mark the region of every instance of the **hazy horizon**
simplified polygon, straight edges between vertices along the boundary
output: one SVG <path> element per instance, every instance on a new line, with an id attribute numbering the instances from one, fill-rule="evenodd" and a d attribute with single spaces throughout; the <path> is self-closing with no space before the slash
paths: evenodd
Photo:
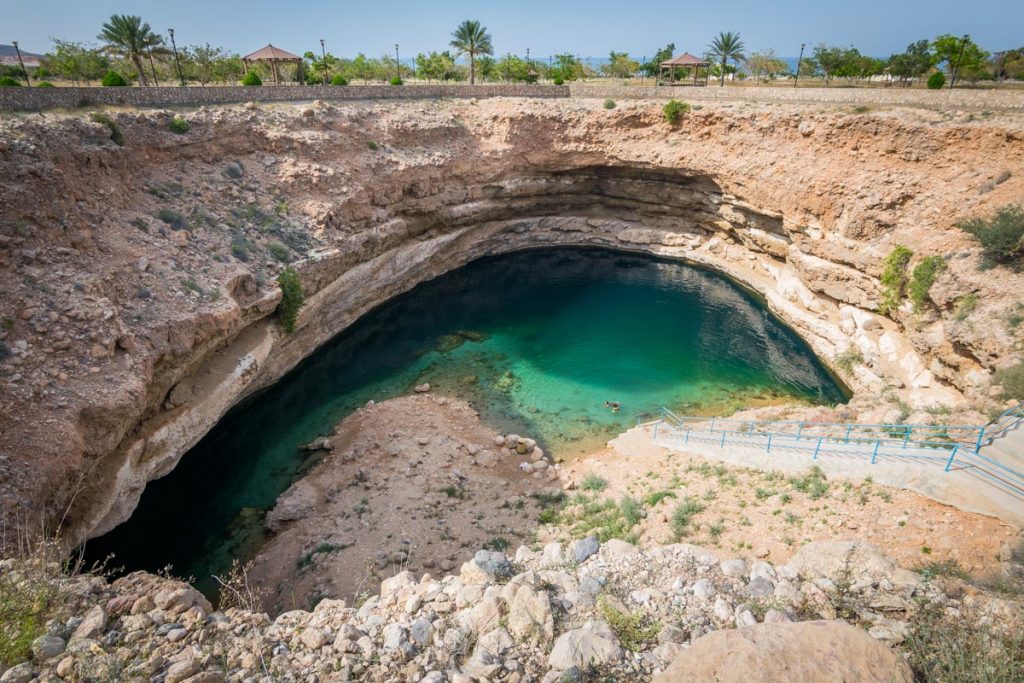
<path id="1" fill-rule="evenodd" d="M 718 8 L 653 0 L 641 12 L 621 12 L 621 5 L 602 0 L 553 4 L 526 0 L 502 6 L 457 0 L 436 6 L 402 1 L 350 7 L 311 0 L 296 0 L 287 5 L 259 0 L 222 0 L 216 3 L 182 0 L 172 4 L 150 0 L 130 2 L 111 0 L 53 0 L 42 13 L 38 4 L 15 0 L 5 13 L 5 29 L 0 44 L 17 40 L 24 51 L 44 53 L 52 48 L 51 38 L 95 43 L 102 24 L 112 14 L 138 14 L 166 39 L 167 28 L 174 28 L 178 45 L 212 44 L 243 55 L 271 43 L 291 52 L 319 51 L 322 37 L 329 51 L 338 56 L 393 54 L 397 42 L 404 61 L 418 53 L 447 49 L 452 29 L 465 18 L 479 19 L 492 35 L 495 54 L 525 55 L 528 48 L 536 59 L 567 52 L 586 58 L 601 59 L 611 50 L 627 52 L 638 60 L 671 42 L 679 52 L 701 53 L 720 30 L 741 32 L 748 53 L 771 48 L 782 58 L 795 58 L 802 44 L 852 45 L 869 56 L 884 57 L 903 50 L 911 42 L 943 33 L 968 34 L 987 51 L 1017 48 L 1024 42 L 1024 3 L 983 0 L 968 5 L 950 0 L 936 0 L 922 13 L 918 3 L 870 0 L 854 5 L 797 0 L 771 5 L 740 0 L 729 5 L 727 17 Z"/>

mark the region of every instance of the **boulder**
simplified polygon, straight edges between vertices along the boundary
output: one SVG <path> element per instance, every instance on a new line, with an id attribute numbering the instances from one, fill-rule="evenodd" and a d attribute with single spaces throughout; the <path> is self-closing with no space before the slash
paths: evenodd
<path id="1" fill-rule="evenodd" d="M 101 606 L 97 605 L 88 611 L 81 623 L 76 628 L 71 637 L 72 641 L 87 639 L 97 639 L 103 632 L 107 623 L 107 614 Z"/>
<path id="2" fill-rule="evenodd" d="M 275 506 L 266 516 L 266 527 L 272 531 L 278 531 L 285 523 L 305 518 L 311 514 L 320 500 L 320 496 L 316 489 L 304 478 L 296 482 L 278 498 Z"/>
<path id="3" fill-rule="evenodd" d="M 569 630 L 559 636 L 554 645 L 549 656 L 549 664 L 551 668 L 564 671 L 574 666 L 584 670 L 618 662 L 622 657 L 622 649 L 606 624 L 599 622 L 588 622 L 582 628 Z"/>
<path id="4" fill-rule="evenodd" d="M 908 665 L 893 651 L 861 630 L 842 621 L 810 621 L 812 622 L 763 624 L 736 629 L 715 631 L 698 639 L 687 649 L 681 652 L 667 669 L 653 679 L 655 683 L 673 683 L 677 681 L 714 681 L 718 683 L 788 683 L 795 680 L 804 683 L 847 681 L 862 683 L 910 683 L 913 679 Z"/>
<path id="5" fill-rule="evenodd" d="M 548 644 L 554 636 L 554 627 L 552 611 L 547 593 L 524 584 L 519 587 L 512 600 L 509 601 L 510 607 L 507 626 L 510 633 L 518 640 L 526 640 L 541 644 Z"/>
<path id="6" fill-rule="evenodd" d="M 821 578 L 834 579 L 841 576 L 849 568 L 855 568 L 855 583 L 867 578 L 873 581 L 891 580 L 897 568 L 897 564 L 878 547 L 862 541 L 815 541 L 802 546 L 788 562 L 788 566 L 806 581 Z"/>
<path id="7" fill-rule="evenodd" d="M 511 565 L 507 557 L 502 552 L 481 550 L 474 555 L 474 559 L 463 564 L 460 571 L 460 579 L 463 584 L 477 584 L 495 581 L 506 578 L 511 575 Z"/>
<path id="8" fill-rule="evenodd" d="M 598 551 L 599 547 L 599 542 L 596 536 L 592 535 L 576 541 L 570 547 L 570 556 L 577 564 L 581 564 Z"/>

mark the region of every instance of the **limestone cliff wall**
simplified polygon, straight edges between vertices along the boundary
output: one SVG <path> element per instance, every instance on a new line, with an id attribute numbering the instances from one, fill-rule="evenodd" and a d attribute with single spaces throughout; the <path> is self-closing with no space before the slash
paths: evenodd
<path id="1" fill-rule="evenodd" d="M 416 284 L 484 255 L 553 244 L 594 245 L 684 259 L 721 270 L 753 289 L 834 368 L 836 356 L 855 348 L 865 360 L 843 376 L 862 415 L 875 417 L 900 405 L 954 409 L 990 404 L 990 371 L 1020 354 L 1022 329 L 999 323 L 1021 302 L 1021 276 L 1005 269 L 981 270 L 979 254 L 953 223 L 1021 198 L 1024 187 L 1024 131 L 1011 115 L 980 121 L 927 113 L 874 113 L 724 106 L 692 112 L 676 129 L 664 124 L 657 103 L 635 102 L 607 112 L 593 101 L 542 102 L 498 99 L 485 101 L 223 108 L 189 112 L 190 133 L 173 136 L 168 112 L 114 114 L 126 144 L 111 143 L 109 128 L 80 116 L 29 116 L 0 123 L 0 218 L 0 283 L 4 287 L 0 403 L 0 448 L 6 458 L 0 478 L 5 509 L 62 521 L 71 542 L 108 530 L 130 515 L 147 481 L 164 474 L 231 406 L 274 381 L 369 309 Z M 897 244 L 948 258 L 933 304 L 925 314 L 878 315 L 880 261 Z M 300 273 L 308 296 L 294 335 L 284 335 L 271 316 L 280 295 L 272 278 L 290 260 Z"/>

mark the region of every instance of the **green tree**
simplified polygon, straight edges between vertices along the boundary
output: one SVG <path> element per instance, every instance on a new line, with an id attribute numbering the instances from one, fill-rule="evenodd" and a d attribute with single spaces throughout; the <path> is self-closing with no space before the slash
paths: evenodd
<path id="1" fill-rule="evenodd" d="M 772 48 L 761 52 L 755 52 L 746 60 L 751 72 L 755 79 L 760 80 L 770 80 L 781 74 L 787 73 L 789 68 L 785 61 L 777 57 L 776 53 Z"/>
<path id="2" fill-rule="evenodd" d="M 659 50 L 655 53 L 653 57 L 642 66 L 642 70 L 649 76 L 658 76 L 660 72 L 660 63 L 670 59 L 674 56 L 675 47 L 674 43 L 669 43 L 666 47 Z"/>
<path id="3" fill-rule="evenodd" d="M 827 87 L 833 77 L 853 77 L 859 75 L 858 67 L 861 54 L 853 47 L 846 48 L 821 44 L 815 47 L 813 53 L 813 59 L 824 76 Z"/>
<path id="4" fill-rule="evenodd" d="M 419 76 L 428 80 L 448 81 L 457 79 L 459 74 L 453 57 L 449 51 L 439 52 L 434 51 L 428 54 L 421 53 L 416 56 L 416 69 Z"/>
<path id="5" fill-rule="evenodd" d="M 112 15 L 109 21 L 103 24 L 98 40 L 106 41 L 103 50 L 130 60 L 134 65 L 140 85 L 148 85 L 142 58 L 147 54 L 162 54 L 167 52 L 162 38 L 151 30 L 150 26 L 137 16 L 125 15 Z"/>
<path id="6" fill-rule="evenodd" d="M 311 51 L 308 51 L 303 54 L 304 59 L 310 62 L 310 66 L 307 72 L 309 81 L 312 83 L 321 84 L 329 82 L 329 76 L 333 73 L 337 71 L 338 59 L 330 53 L 322 54 L 317 54 Z"/>
<path id="7" fill-rule="evenodd" d="M 720 87 L 724 87 L 727 62 L 731 60 L 737 62 L 745 59 L 743 52 L 745 47 L 739 33 L 727 32 L 721 32 L 713 40 L 709 46 L 708 56 L 720 60 Z"/>
<path id="8" fill-rule="evenodd" d="M 574 81 L 584 77 L 586 75 L 586 71 L 580 59 L 574 55 L 567 53 L 554 55 L 554 60 L 550 75 L 553 78 L 560 78 L 564 81 Z"/>
<path id="9" fill-rule="evenodd" d="M 923 76 L 935 65 L 935 59 L 928 40 L 920 40 L 910 44 L 904 52 L 890 56 L 888 66 L 890 74 L 905 85 L 909 85 L 912 80 Z"/>
<path id="10" fill-rule="evenodd" d="M 474 84 L 476 71 L 475 64 L 477 55 L 493 55 L 492 38 L 485 28 L 478 20 L 464 20 L 453 33 L 453 39 L 449 44 L 456 49 L 456 56 L 468 55 L 470 62 L 470 84 Z"/>
<path id="11" fill-rule="evenodd" d="M 1024 80 L 1024 47 L 999 53 L 995 61 L 993 72 L 997 80 L 1002 79 Z"/>
<path id="12" fill-rule="evenodd" d="M 614 78 L 630 78 L 638 71 L 640 67 L 639 63 L 629 57 L 628 53 L 611 51 L 609 56 L 609 60 L 602 68 L 605 75 Z"/>
<path id="13" fill-rule="evenodd" d="M 83 81 L 87 84 L 93 81 L 100 81 L 110 68 L 110 60 L 100 51 L 85 44 L 54 39 L 54 50 L 45 56 L 44 63 L 49 70 L 62 78 L 76 83 Z"/>
<path id="14" fill-rule="evenodd" d="M 972 75 L 984 73 L 987 68 L 988 53 L 980 48 L 974 41 L 967 36 L 959 37 L 948 34 L 944 34 L 937 37 L 932 43 L 936 64 L 942 65 L 950 81 L 963 75 Z"/>

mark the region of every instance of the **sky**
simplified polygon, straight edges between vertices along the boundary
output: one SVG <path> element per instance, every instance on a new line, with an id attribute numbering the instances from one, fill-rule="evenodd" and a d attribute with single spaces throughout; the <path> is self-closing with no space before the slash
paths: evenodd
<path id="1" fill-rule="evenodd" d="M 772 47 L 780 57 L 795 57 L 801 44 L 853 45 L 866 54 L 882 58 L 902 50 L 912 41 L 945 33 L 969 34 L 989 52 L 1024 45 L 1024 3 L 1020 0 L 872 0 L 838 2 L 834 0 L 738 0 L 716 3 L 677 0 L 647 0 L 637 5 L 619 0 L 461 0 L 362 2 L 331 0 L 50 0 L 4 0 L 0 18 L 0 44 L 17 40 L 23 50 L 43 53 L 51 48 L 50 38 L 93 42 L 103 22 L 112 14 L 137 14 L 166 37 L 166 28 L 174 28 L 177 44 L 210 44 L 244 54 L 270 43 L 296 53 L 319 49 L 319 39 L 325 39 L 328 51 L 340 56 L 393 54 L 397 42 L 403 61 L 419 52 L 446 49 L 453 28 L 465 18 L 480 20 L 492 34 L 495 53 L 539 57 L 568 52 L 587 57 L 605 57 L 610 50 L 625 51 L 639 60 L 672 41 L 678 54 L 685 50 L 699 55 L 718 31 L 740 32 L 748 53 Z"/>

